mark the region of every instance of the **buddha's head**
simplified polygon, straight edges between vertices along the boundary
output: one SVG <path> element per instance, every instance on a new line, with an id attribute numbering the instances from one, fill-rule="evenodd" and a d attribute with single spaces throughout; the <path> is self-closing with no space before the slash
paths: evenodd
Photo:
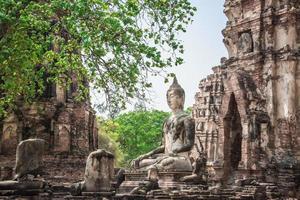
<path id="1" fill-rule="evenodd" d="M 172 111 L 183 110 L 184 106 L 185 97 L 185 93 L 182 87 L 179 85 L 176 77 L 175 76 L 172 84 L 168 90 L 167 93 L 167 102 L 169 106 Z"/>

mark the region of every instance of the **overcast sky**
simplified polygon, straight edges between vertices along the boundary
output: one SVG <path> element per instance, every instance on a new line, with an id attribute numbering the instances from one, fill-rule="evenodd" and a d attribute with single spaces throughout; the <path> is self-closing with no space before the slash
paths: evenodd
<path id="1" fill-rule="evenodd" d="M 192 106 L 195 102 L 194 98 L 200 80 L 212 73 L 211 68 L 214 66 L 219 65 L 221 57 L 227 57 L 227 52 L 222 41 L 223 39 L 221 32 L 225 27 L 226 22 L 226 18 L 223 12 L 223 8 L 224 0 L 191 0 L 194 6 L 196 6 L 198 10 L 194 18 L 193 24 L 189 26 L 187 32 L 182 35 L 181 38 L 184 42 L 185 50 L 185 56 L 184 54 L 185 63 L 181 66 L 172 68 L 168 71 L 175 73 L 180 84 L 185 89 L 186 97 L 185 107 Z M 151 96 L 153 101 L 151 105 L 152 108 L 160 110 L 169 111 L 166 101 L 166 92 L 170 84 L 165 84 L 163 78 L 150 78 L 153 83 L 152 94 Z"/>

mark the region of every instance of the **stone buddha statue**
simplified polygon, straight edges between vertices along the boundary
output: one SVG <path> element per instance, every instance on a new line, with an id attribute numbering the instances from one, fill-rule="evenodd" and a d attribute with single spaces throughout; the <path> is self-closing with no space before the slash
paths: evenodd
<path id="1" fill-rule="evenodd" d="M 192 167 L 189 156 L 191 150 L 194 144 L 195 134 L 195 123 L 193 119 L 187 114 L 183 110 L 184 107 L 185 93 L 182 87 L 178 83 L 176 77 L 167 92 L 167 102 L 172 112 L 171 116 L 164 122 L 163 128 L 163 132 L 162 145 L 156 149 L 146 154 L 140 156 L 132 162 L 132 167 L 138 170 L 145 171 L 155 166 L 159 171 L 192 171 Z"/>

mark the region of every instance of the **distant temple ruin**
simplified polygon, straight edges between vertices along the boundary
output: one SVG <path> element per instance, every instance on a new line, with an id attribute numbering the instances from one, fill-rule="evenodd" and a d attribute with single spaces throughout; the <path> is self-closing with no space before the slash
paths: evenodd
<path id="1" fill-rule="evenodd" d="M 24 104 L 22 101 L 18 101 L 16 109 L 8 115 L 5 119 L 0 122 L 0 171 L 1 179 L 6 179 L 13 166 L 17 146 L 20 141 L 32 138 L 38 138 L 46 140 L 46 157 L 45 161 L 50 176 L 58 176 L 68 179 L 73 174 L 83 175 L 86 157 L 88 153 L 98 148 L 98 133 L 95 114 L 88 99 L 82 102 L 76 102 L 75 98 L 78 85 L 75 77 L 70 88 L 63 88 L 56 84 L 47 84 L 43 95 L 39 97 L 37 101 L 29 105 Z M 75 170 L 79 168 L 81 170 Z"/>
<path id="2" fill-rule="evenodd" d="M 193 115 L 196 121 L 196 137 L 202 142 L 208 157 L 208 162 L 216 171 L 216 177 L 224 183 L 230 184 L 237 179 L 255 177 L 262 181 L 279 183 L 282 193 L 288 193 L 299 192 L 300 166 L 300 54 L 300 0 L 226 0 L 224 11 L 228 19 L 227 25 L 223 32 L 225 45 L 228 51 L 229 59 L 221 58 L 221 65 L 213 68 L 213 73 L 199 83 L 199 91 L 195 96 L 196 102 L 193 107 Z"/>

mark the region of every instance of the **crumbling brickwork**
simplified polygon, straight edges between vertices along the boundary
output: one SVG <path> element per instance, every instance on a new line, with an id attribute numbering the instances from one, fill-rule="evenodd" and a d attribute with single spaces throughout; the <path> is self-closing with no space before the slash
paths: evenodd
<path id="1" fill-rule="evenodd" d="M 224 183 L 231 184 L 235 179 L 254 177 L 262 181 L 272 181 L 278 183 L 281 192 L 288 196 L 296 196 L 299 189 L 300 138 L 300 114 L 300 1 L 286 0 L 226 0 L 224 12 L 228 19 L 226 27 L 223 31 L 225 45 L 228 51 L 229 59 L 222 58 L 220 66 L 213 68 L 214 73 L 200 82 L 199 91 L 195 96 L 196 100 L 193 109 L 193 114 L 196 121 L 196 132 L 207 153 L 209 164 L 214 167 L 216 176 Z"/>
<path id="2" fill-rule="evenodd" d="M 5 118 L 1 121 L 0 140 L 0 156 L 6 159 L 0 159 L 0 167 L 4 169 L 2 170 L 4 175 L 6 169 L 13 166 L 17 146 L 20 141 L 31 138 L 40 138 L 46 140 L 46 152 L 48 160 L 47 165 L 52 166 L 51 161 L 57 163 L 58 161 L 65 164 L 60 169 L 62 173 L 55 175 L 50 168 L 45 168 L 48 173 L 54 176 L 60 176 L 63 174 L 67 177 L 72 178 L 72 174 L 76 174 L 79 170 L 81 176 L 85 170 L 77 168 L 84 166 L 85 159 L 89 152 L 98 148 L 98 130 L 96 120 L 95 113 L 91 107 L 88 99 L 83 102 L 76 102 L 74 98 L 76 94 L 77 87 L 76 80 L 69 89 L 65 89 L 54 84 L 46 86 L 45 93 L 35 103 L 28 105 L 21 101 L 18 102 L 18 107 Z M 74 163 L 71 162 L 75 156 Z M 78 162 L 82 162 L 81 166 Z"/>

